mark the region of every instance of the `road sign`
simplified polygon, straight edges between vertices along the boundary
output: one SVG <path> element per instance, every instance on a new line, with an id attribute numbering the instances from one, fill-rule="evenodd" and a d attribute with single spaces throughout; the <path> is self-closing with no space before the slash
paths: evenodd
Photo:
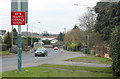
<path id="1" fill-rule="evenodd" d="M 11 25 L 25 25 L 25 12 L 11 12 Z"/>
<path id="2" fill-rule="evenodd" d="M 25 19 L 26 17 L 26 22 L 24 23 L 28 23 L 28 0 L 21 0 L 21 11 L 25 11 L 26 15 L 26 16 Z M 18 0 L 11 0 L 11 12 L 19 11 L 18 10 L 18 2 L 19 4 Z"/>

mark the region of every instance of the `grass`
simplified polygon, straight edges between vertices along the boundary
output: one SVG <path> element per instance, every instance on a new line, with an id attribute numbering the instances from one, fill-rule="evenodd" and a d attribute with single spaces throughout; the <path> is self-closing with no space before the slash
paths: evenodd
<path id="1" fill-rule="evenodd" d="M 38 67 L 33 67 L 23 68 L 21 73 L 18 73 L 17 70 L 16 70 L 5 72 L 2 73 L 2 77 L 112 77 L 112 74 L 108 73 L 104 73 L 98 72 L 100 73 L 92 72 L 85 72 L 71 71 L 65 70 L 57 69 L 53 69 L 50 67 L 61 68 L 68 69 L 68 67 L 69 67 L 70 70 L 72 70 L 70 68 L 72 68 L 72 66 L 70 66 L 71 67 L 68 66 L 62 65 L 51 65 L 45 64 L 47 65 L 43 65 Z M 83 67 L 79 67 L 77 68 L 85 70 L 85 68 Z M 90 68 L 91 70 L 95 68 Z M 99 71 L 101 69 L 100 67 Z M 95 69 L 96 71 L 98 70 L 96 69 Z M 46 67 L 48 68 L 43 68 Z M 105 68 L 108 69 L 110 68 Z"/>
<path id="2" fill-rule="evenodd" d="M 8 55 L 12 54 L 8 51 L 2 51 L 1 50 L 0 55 L 5 56 L 3 55 Z"/>
<path id="3" fill-rule="evenodd" d="M 44 67 L 57 68 L 68 69 L 73 71 L 77 71 L 80 70 L 84 71 L 97 72 L 110 73 L 112 73 L 112 69 L 108 67 L 87 67 L 81 66 L 77 66 L 63 65 L 58 65 L 48 64 L 44 64 L 39 67 Z"/>
<path id="4" fill-rule="evenodd" d="M 102 64 L 112 64 L 112 61 L 111 60 L 106 58 L 96 57 L 92 55 L 87 55 L 83 57 L 70 58 L 72 59 L 64 60 L 66 61 L 79 62 L 93 63 Z"/>
<path id="5" fill-rule="evenodd" d="M 70 51 L 65 50 L 63 51 L 72 52 L 82 52 L 80 51 L 74 51 L 68 50 Z"/>

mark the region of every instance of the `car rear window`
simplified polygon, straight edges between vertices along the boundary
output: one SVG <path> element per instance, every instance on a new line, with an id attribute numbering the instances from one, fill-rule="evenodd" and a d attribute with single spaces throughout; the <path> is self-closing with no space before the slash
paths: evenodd
<path id="1" fill-rule="evenodd" d="M 42 48 L 38 48 L 37 51 L 44 51 L 46 49 Z"/>

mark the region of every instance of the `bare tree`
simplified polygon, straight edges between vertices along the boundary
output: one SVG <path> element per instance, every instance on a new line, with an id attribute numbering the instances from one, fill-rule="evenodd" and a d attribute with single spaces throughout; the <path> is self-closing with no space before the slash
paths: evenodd
<path id="1" fill-rule="evenodd" d="M 89 7 L 88 8 L 88 9 L 86 13 L 79 18 L 80 24 L 80 28 L 81 28 L 88 31 L 93 31 L 94 30 L 93 27 L 95 25 L 96 21 L 97 14 L 95 13 L 93 8 Z"/>
<path id="2" fill-rule="evenodd" d="M 85 38 L 84 39 L 85 35 L 84 37 L 84 31 L 83 31 L 79 29 L 73 29 L 71 30 L 65 34 L 64 39 L 66 41 L 71 42 L 69 43 L 74 43 L 78 44 L 80 42 L 84 42 Z"/>

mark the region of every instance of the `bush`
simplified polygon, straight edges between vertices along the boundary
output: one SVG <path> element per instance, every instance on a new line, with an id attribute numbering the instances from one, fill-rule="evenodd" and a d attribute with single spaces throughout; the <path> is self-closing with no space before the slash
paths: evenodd
<path id="1" fill-rule="evenodd" d="M 3 41 L 1 35 L 0 38 L 0 43 L 4 42 Z"/>
<path id="2" fill-rule="evenodd" d="M 70 47 L 70 43 L 68 42 L 67 41 L 63 47 L 64 50 L 66 50 L 70 49 L 69 45 Z"/>
<path id="3" fill-rule="evenodd" d="M 79 42 L 76 46 L 76 51 L 81 51 L 82 47 L 83 46 L 81 42 Z"/>
<path id="4" fill-rule="evenodd" d="M 71 45 L 70 46 L 71 51 L 76 51 L 76 44 L 73 44 Z"/>
<path id="5" fill-rule="evenodd" d="M 70 46 L 70 42 L 66 42 L 65 45 L 66 46 Z"/>
<path id="6" fill-rule="evenodd" d="M 120 78 L 120 27 L 116 27 L 113 32 L 112 31 L 111 38 L 110 49 L 112 57 L 113 62 L 112 66 L 113 72 L 114 77 L 117 79 L 118 79 L 119 76 Z"/>
<path id="7" fill-rule="evenodd" d="M 49 40 L 43 40 L 42 42 L 46 45 L 50 45 L 51 43 L 51 41 Z"/>
<path id="8" fill-rule="evenodd" d="M 13 50 L 12 48 L 12 53 L 18 54 L 17 53 L 17 45 L 14 45 L 12 46 Z"/>
<path id="9" fill-rule="evenodd" d="M 4 51 L 8 50 L 7 45 L 8 44 L 0 44 L 0 48 L 2 48 L 0 51 Z"/>

